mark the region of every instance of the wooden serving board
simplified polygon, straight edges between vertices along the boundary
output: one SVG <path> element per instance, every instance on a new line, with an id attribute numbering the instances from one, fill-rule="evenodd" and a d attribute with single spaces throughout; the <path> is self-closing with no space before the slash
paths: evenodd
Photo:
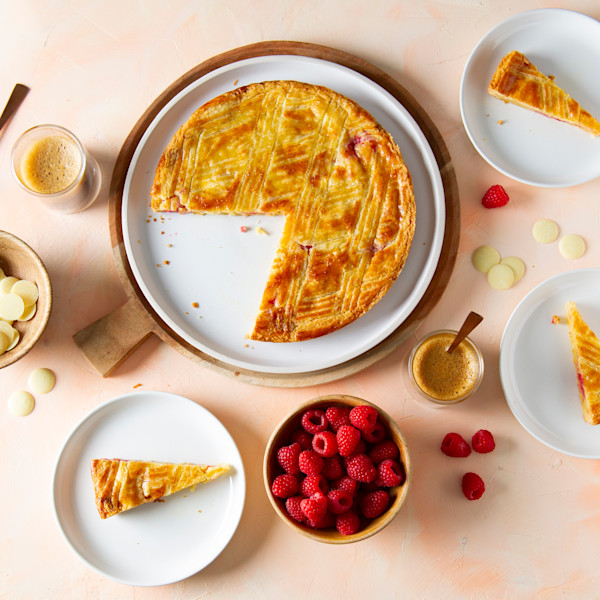
<path id="1" fill-rule="evenodd" d="M 160 95 L 139 119 L 122 146 L 113 172 L 109 194 L 109 216 L 112 248 L 117 269 L 128 298 L 124 305 L 83 329 L 74 336 L 76 344 L 99 373 L 107 377 L 144 341 L 153 334 L 193 361 L 227 376 L 236 377 L 248 383 L 281 387 L 296 387 L 314 385 L 343 378 L 363 369 L 388 355 L 408 338 L 439 300 L 447 284 L 455 262 L 459 242 L 460 216 L 458 190 L 453 164 L 441 135 L 425 111 L 403 86 L 377 67 L 357 57 L 336 49 L 308 43 L 285 41 L 269 41 L 256 43 L 229 51 L 209 59 L 187 72 Z M 125 249 L 121 217 L 123 189 L 130 163 L 140 140 L 160 110 L 176 95 L 200 77 L 220 67 L 248 58 L 272 55 L 295 55 L 313 57 L 345 66 L 369 78 L 397 98 L 415 120 L 430 144 L 440 171 L 445 196 L 446 224 L 440 259 L 429 286 L 418 304 L 406 320 L 388 337 L 366 352 L 344 363 L 321 370 L 298 374 L 265 373 L 237 367 L 212 357 L 191 345 L 168 326 L 149 304 L 135 280 Z"/>

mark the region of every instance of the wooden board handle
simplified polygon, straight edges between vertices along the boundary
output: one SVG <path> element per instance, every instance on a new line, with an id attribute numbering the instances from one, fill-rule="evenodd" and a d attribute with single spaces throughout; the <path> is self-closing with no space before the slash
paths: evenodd
<path id="1" fill-rule="evenodd" d="M 92 365 L 103 377 L 107 377 L 115 369 L 138 347 L 153 333 L 154 322 L 136 299 L 130 299 L 127 303 L 84 328 L 73 336 L 74 341 Z"/>

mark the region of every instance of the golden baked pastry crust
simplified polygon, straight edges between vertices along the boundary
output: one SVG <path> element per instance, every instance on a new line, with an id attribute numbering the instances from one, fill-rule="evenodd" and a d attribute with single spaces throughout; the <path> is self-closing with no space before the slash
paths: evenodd
<path id="1" fill-rule="evenodd" d="M 570 340 L 573 354 L 573 359 L 577 376 L 577 383 L 585 421 L 592 425 L 600 424 L 600 341 L 583 319 L 576 307 L 575 302 L 567 302 L 567 314 Z"/>
<path id="2" fill-rule="evenodd" d="M 404 266 L 415 230 L 415 201 L 409 172 L 393 139 L 363 108 L 343 96 L 324 87 L 289 81 L 273 81 L 249 85 L 221 95 L 198 109 L 174 136 L 159 160 L 151 193 L 151 206 L 154 211 L 235 214 L 285 214 L 285 227 L 250 339 L 278 342 L 306 340 L 332 332 L 357 319 L 383 297 Z"/>
<path id="3" fill-rule="evenodd" d="M 213 466 L 185 463 L 179 464 L 132 460 L 110 459 L 92 459 L 90 466 L 97 508 L 102 519 L 104 519 L 142 504 L 155 501 L 189 487 L 215 479 L 228 471 L 231 467 L 226 464 Z"/>
<path id="4" fill-rule="evenodd" d="M 491 95 L 497 98 L 537 112 L 544 115 L 576 126 L 596 136 L 600 136 L 600 122 L 584 109 L 549 77 L 540 72 L 523 54 L 517 51 L 513 51 L 503 57 L 488 86 L 488 90 Z"/>

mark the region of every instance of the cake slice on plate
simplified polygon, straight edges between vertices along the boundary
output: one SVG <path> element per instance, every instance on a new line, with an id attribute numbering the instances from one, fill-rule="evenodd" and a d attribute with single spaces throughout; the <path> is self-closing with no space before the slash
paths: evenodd
<path id="1" fill-rule="evenodd" d="M 186 463 L 179 464 L 133 460 L 109 459 L 93 459 L 90 466 L 97 508 L 102 519 L 130 509 L 145 503 L 152 502 L 200 483 L 205 483 L 219 477 L 230 469 L 230 465 L 222 464 L 216 466 Z"/>
<path id="2" fill-rule="evenodd" d="M 582 318 L 574 302 L 570 301 L 567 305 L 567 314 L 570 340 L 573 354 L 573 359 L 577 376 L 577 383 L 585 421 L 593 425 L 600 423 L 600 342 L 597 337 Z"/>
<path id="3" fill-rule="evenodd" d="M 558 120 L 578 127 L 596 136 L 600 136 L 600 122 L 596 119 L 555 83 L 552 78 L 540 72 L 536 66 L 523 54 L 514 50 L 503 57 L 488 86 L 488 92 L 494 97 Z"/>

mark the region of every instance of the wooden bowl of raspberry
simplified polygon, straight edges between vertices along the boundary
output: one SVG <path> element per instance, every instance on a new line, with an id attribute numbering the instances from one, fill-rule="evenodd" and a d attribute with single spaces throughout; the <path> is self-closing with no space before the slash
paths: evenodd
<path id="1" fill-rule="evenodd" d="M 319 397 L 304 403 L 284 418 L 274 431 L 266 447 L 263 465 L 264 482 L 270 502 L 281 519 L 298 532 L 316 541 L 334 544 L 352 543 L 370 537 L 388 525 L 399 511 L 407 496 L 411 475 L 410 460 L 404 437 L 396 424 L 382 409 L 360 398 L 344 395 L 330 395 Z"/>

